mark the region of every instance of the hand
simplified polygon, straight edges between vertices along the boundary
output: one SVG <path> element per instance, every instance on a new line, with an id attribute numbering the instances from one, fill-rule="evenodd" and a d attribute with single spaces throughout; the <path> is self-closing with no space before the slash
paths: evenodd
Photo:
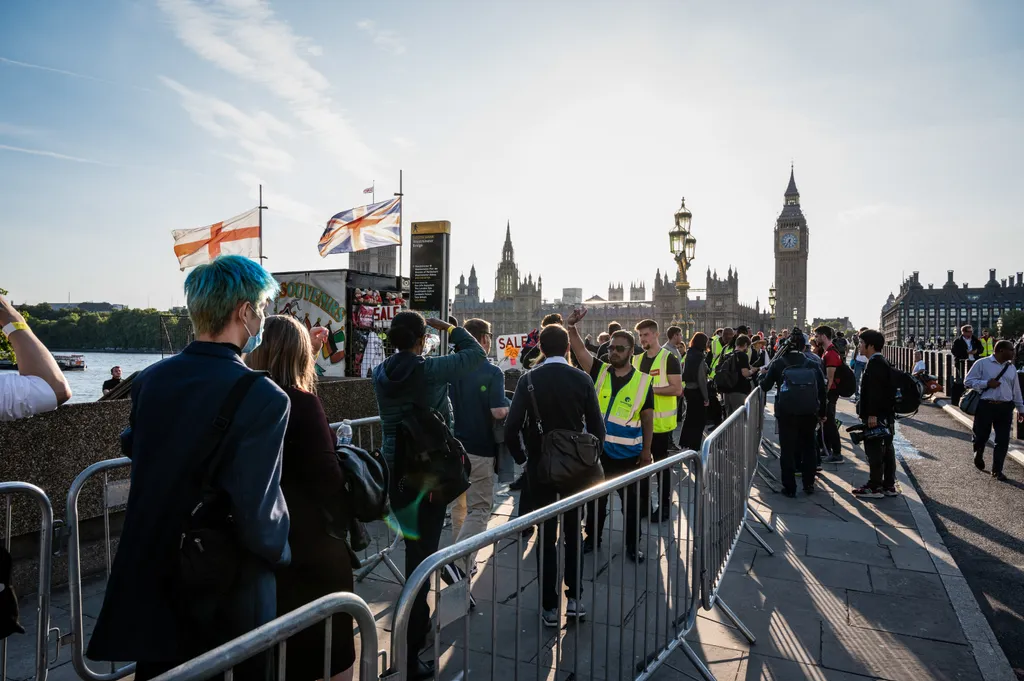
<path id="1" fill-rule="evenodd" d="M 869 416 L 867 424 L 869 428 L 873 428 L 877 427 L 878 424 L 877 417 L 873 416 Z"/>
<path id="2" fill-rule="evenodd" d="M 707 407 L 709 407 L 710 402 L 707 400 L 704 401 L 704 406 Z"/>
<path id="3" fill-rule="evenodd" d="M 566 321 L 568 326 L 574 326 L 582 320 L 587 315 L 587 309 L 584 305 L 578 308 L 575 308 Z"/>
<path id="4" fill-rule="evenodd" d="M 827 418 L 825 417 L 820 417 L 819 420 L 820 424 L 824 425 L 827 421 Z"/>
<path id="5" fill-rule="evenodd" d="M 990 379 L 987 383 L 987 387 L 991 389 L 998 388 L 1001 383 L 1001 381 L 994 378 Z"/>
<path id="6" fill-rule="evenodd" d="M 639 465 L 644 466 L 651 464 L 653 460 L 652 454 L 649 450 L 645 450 L 641 452 L 639 459 Z"/>
<path id="7" fill-rule="evenodd" d="M 326 328 L 317 326 L 310 330 L 310 334 L 314 356 L 315 355 L 320 352 L 327 340 L 329 332 Z"/>
<path id="8" fill-rule="evenodd" d="M 1024 413 L 1018 413 L 1017 418 L 1018 423 L 1024 423 Z"/>
<path id="9" fill-rule="evenodd" d="M 0 327 L 5 326 L 9 323 L 24 322 L 24 318 L 9 302 L 6 298 L 0 295 Z"/>
<path id="10" fill-rule="evenodd" d="M 431 318 L 426 320 L 426 325 L 438 331 L 447 331 L 451 325 L 446 321 L 435 318 Z"/>

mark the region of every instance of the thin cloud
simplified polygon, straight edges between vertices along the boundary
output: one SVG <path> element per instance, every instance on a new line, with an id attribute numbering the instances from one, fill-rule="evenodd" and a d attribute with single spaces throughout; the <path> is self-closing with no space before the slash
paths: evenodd
<path id="1" fill-rule="evenodd" d="M 365 19 L 357 22 L 356 26 L 370 36 L 374 44 L 383 49 L 397 56 L 404 54 L 406 50 L 404 43 L 394 30 L 377 28 L 376 21 Z"/>
<path id="2" fill-rule="evenodd" d="M 344 170 L 364 178 L 378 167 L 378 157 L 362 140 L 352 124 L 337 110 L 330 96 L 331 85 L 325 76 L 303 57 L 318 48 L 310 40 L 295 34 L 289 24 L 277 19 L 265 0 L 223 0 L 200 4 L 192 0 L 160 0 L 159 5 L 169 18 L 179 39 L 198 55 L 231 74 L 262 86 L 288 105 L 293 116 L 321 140 L 326 150 Z"/>
<path id="3" fill-rule="evenodd" d="M 403 137 L 399 136 L 394 136 L 391 141 L 395 145 L 403 149 L 410 149 L 416 146 L 414 142 Z"/>
<path id="4" fill-rule="evenodd" d="M 112 164 L 97 160 L 63 154 L 46 150 L 24 148 L 0 144 L 0 150 L 50 158 L 88 164 L 112 167 L 118 167 Z"/>
<path id="5" fill-rule="evenodd" d="M 0 136 L 17 137 L 34 137 L 44 134 L 43 130 L 36 128 L 7 123 L 0 121 Z"/>
<path id="6" fill-rule="evenodd" d="M 151 93 L 155 92 L 153 90 L 145 87 L 113 81 L 85 74 L 16 60 L 0 57 L 0 63 L 12 66 L 43 71 L 80 79 L 121 87 L 127 87 L 141 91 Z"/>

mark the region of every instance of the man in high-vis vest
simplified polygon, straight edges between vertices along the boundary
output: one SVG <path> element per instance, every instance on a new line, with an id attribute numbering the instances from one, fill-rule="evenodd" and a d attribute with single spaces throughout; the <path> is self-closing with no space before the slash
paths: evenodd
<path id="1" fill-rule="evenodd" d="M 986 328 L 982 330 L 982 334 L 979 339 L 982 346 L 982 351 L 980 354 L 980 358 L 984 358 L 992 355 L 994 352 L 995 339 L 990 334 L 990 330 Z"/>
<path id="2" fill-rule="evenodd" d="M 655 403 L 652 377 L 633 368 L 630 363 L 635 342 L 629 332 L 620 330 L 613 333 L 608 344 L 608 363 L 603 362 L 586 351 L 584 342 L 575 325 L 585 316 L 585 307 L 573 312 L 567 321 L 571 348 L 575 351 L 581 367 L 594 379 L 601 411 L 604 415 L 606 432 L 601 460 L 606 479 L 618 477 L 652 462 L 651 445 L 654 437 Z M 641 523 L 636 510 L 645 511 L 638 503 L 648 503 L 649 488 L 645 479 L 618 491 L 624 510 L 626 555 L 634 562 L 641 563 L 645 560 L 643 552 L 638 550 Z M 602 497 L 596 505 L 589 505 L 583 552 L 589 553 L 600 547 L 607 511 L 607 497 Z"/>
<path id="3" fill-rule="evenodd" d="M 635 326 L 644 353 L 633 358 L 633 368 L 651 376 L 653 382 L 654 404 L 654 436 L 652 444 L 652 454 L 656 461 L 666 458 L 669 454 L 672 433 L 676 428 L 677 402 L 682 393 L 681 363 L 673 354 L 661 346 L 659 328 L 656 321 L 647 318 Z M 671 469 L 665 469 L 658 476 L 660 507 L 651 511 L 650 522 L 667 521 L 671 518 L 672 485 Z"/>
<path id="4" fill-rule="evenodd" d="M 709 386 L 709 405 L 707 409 L 707 415 L 708 424 L 715 428 L 721 424 L 724 418 L 723 409 L 718 393 L 713 388 L 713 380 L 717 369 L 734 350 L 735 331 L 731 326 L 723 329 L 721 337 L 716 336 L 712 341 L 712 353 L 708 376 Z"/>

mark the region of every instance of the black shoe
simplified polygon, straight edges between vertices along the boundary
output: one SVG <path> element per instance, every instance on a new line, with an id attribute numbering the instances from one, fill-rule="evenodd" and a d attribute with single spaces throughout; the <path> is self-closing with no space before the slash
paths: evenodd
<path id="1" fill-rule="evenodd" d="M 1009 479 L 1001 472 L 994 472 L 991 474 L 993 478 L 999 481 L 1006 481 Z"/>
<path id="2" fill-rule="evenodd" d="M 814 494 L 815 492 L 815 487 L 813 486 L 805 486 L 804 488 L 804 492 L 809 495 Z"/>
<path id="3" fill-rule="evenodd" d="M 627 556 L 633 563 L 640 564 L 644 563 L 645 559 L 645 554 L 641 551 L 627 549 Z"/>
<path id="4" fill-rule="evenodd" d="M 424 662 L 417 657 L 409 662 L 407 678 L 417 681 L 434 678 L 434 666 L 433 662 Z"/>
<path id="5" fill-rule="evenodd" d="M 974 465 L 981 471 L 985 471 L 985 463 L 982 454 L 976 454 L 974 461 Z"/>
<path id="6" fill-rule="evenodd" d="M 588 537 L 583 542 L 582 548 L 584 555 L 589 554 L 593 552 L 595 548 L 593 539 Z M 599 540 L 597 544 L 597 548 L 599 551 L 601 547 L 601 543 Z"/>
<path id="7" fill-rule="evenodd" d="M 790 498 L 794 498 L 797 496 L 795 490 L 783 490 L 782 492 L 783 496 Z"/>
<path id="8" fill-rule="evenodd" d="M 522 473 L 519 477 L 509 484 L 509 489 L 512 491 L 519 491 L 523 489 L 525 482 L 526 473 Z"/>
<path id="9" fill-rule="evenodd" d="M 522 530 L 521 534 L 524 539 L 530 539 L 533 535 L 535 531 L 535 527 L 533 525 Z"/>
<path id="10" fill-rule="evenodd" d="M 669 522 L 671 519 L 671 505 L 662 507 L 660 515 L 660 522 Z"/>

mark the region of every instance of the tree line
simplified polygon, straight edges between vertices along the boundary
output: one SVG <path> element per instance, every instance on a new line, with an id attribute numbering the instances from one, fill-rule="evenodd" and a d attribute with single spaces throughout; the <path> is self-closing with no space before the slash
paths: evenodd
<path id="1" fill-rule="evenodd" d="M 161 337 L 168 335 L 173 339 L 177 337 L 177 327 L 180 320 L 176 315 L 168 317 L 161 322 L 161 312 L 154 309 L 134 309 L 109 312 L 90 312 L 75 308 L 54 309 L 48 304 L 18 306 L 18 310 L 27 318 L 35 333 L 50 350 L 102 350 L 159 351 L 168 343 Z"/>

